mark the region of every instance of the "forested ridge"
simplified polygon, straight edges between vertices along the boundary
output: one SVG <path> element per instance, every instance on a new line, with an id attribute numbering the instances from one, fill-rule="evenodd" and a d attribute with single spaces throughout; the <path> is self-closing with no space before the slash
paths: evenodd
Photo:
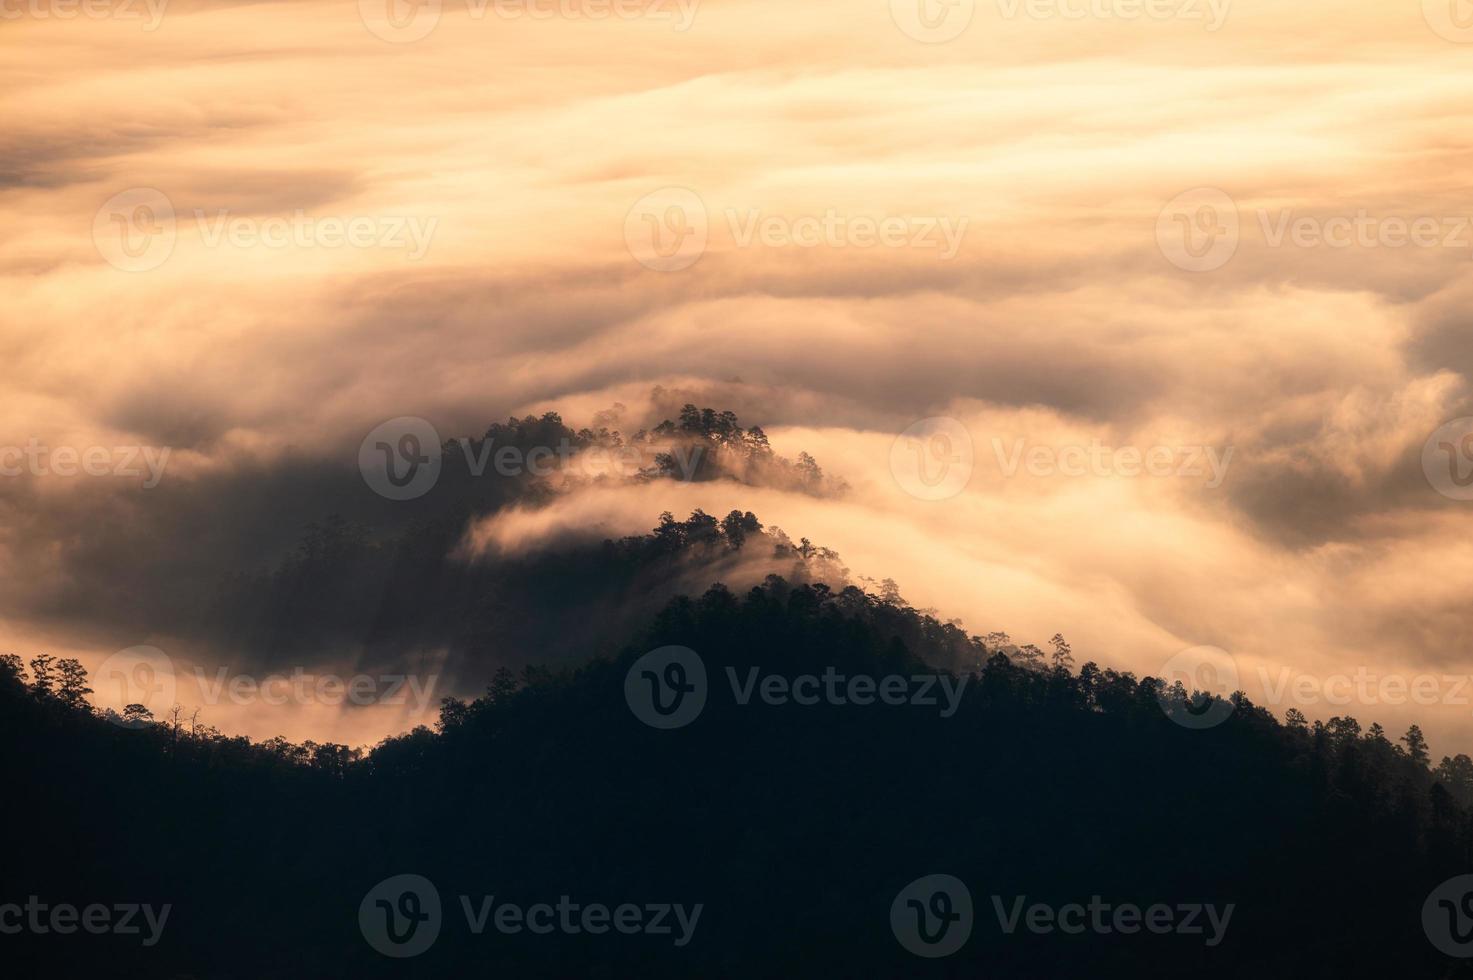
<path id="1" fill-rule="evenodd" d="M 439 477 L 423 498 L 390 503 L 352 498 L 338 511 L 312 519 L 293 548 L 271 563 L 235 569 L 195 608 L 180 610 L 171 625 L 227 656 L 262 666 L 328 662 L 349 653 L 365 664 L 400 662 L 408 651 L 441 646 L 451 654 L 446 680 L 454 685 L 486 664 L 519 670 L 530 663 L 576 662 L 595 654 L 614 655 L 672 595 L 701 591 L 715 580 L 750 584 L 772 571 L 803 581 L 812 576 L 842 586 L 848 574 L 832 551 L 761 525 L 749 511 L 735 510 L 721 518 L 698 511 L 683 521 L 666 514 L 653 534 L 609 539 L 583 532 L 526 552 L 477 554 L 467 539 L 477 522 L 519 507 L 535 511 L 584 488 L 665 482 L 722 483 L 736 493 L 747 483 L 815 495 L 844 493 L 844 483 L 827 476 L 808 452 L 790 460 L 774 451 L 761 427 L 742 428 L 735 413 L 686 403 L 675 417 L 625 436 L 615 425 L 623 405 L 598 414 L 591 425 L 574 430 L 555 411 L 490 425 L 481 436 L 446 440 Z M 521 465 L 541 451 L 555 459 L 539 468 Z M 502 450 L 519 465 L 496 468 Z M 762 547 L 742 547 L 760 531 Z M 809 569 L 794 571 L 793 556 Z"/>
<path id="2" fill-rule="evenodd" d="M 625 650 L 581 665 L 498 671 L 481 697 L 445 701 L 438 725 L 385 740 L 370 750 L 230 737 L 176 718 L 132 727 L 108 723 L 86 704 L 84 676 L 42 659 L 40 676 L 9 656 L 3 674 L 4 782 L 21 805 L 25 844 L 7 856 L 7 895 L 96 896 L 173 904 L 167 940 L 147 949 L 118 936 L 84 936 L 45 949 L 54 966 L 140 976 L 436 976 L 473 968 L 515 975 L 845 975 L 1134 976 L 1164 967 L 1210 976 L 1463 976 L 1422 937 L 1418 910 L 1429 889 L 1473 860 L 1465 756 L 1430 764 L 1418 730 L 1397 740 L 1351 719 L 1285 723 L 1239 696 L 1227 721 L 1204 731 L 1175 725 L 1162 705 L 1188 693 L 1088 662 L 1077 668 L 1062 636 L 1049 657 L 1010 656 L 882 590 L 771 578 L 740 594 L 722 586 L 670 601 Z M 695 938 L 679 949 L 654 937 L 476 935 L 458 923 L 454 896 L 486 894 L 521 900 L 682 901 L 705 906 Z M 1237 910 L 1221 943 L 1208 948 L 1199 937 L 1006 934 L 993 922 L 991 895 L 1051 901 L 1232 902 Z M 919 675 L 946 672 L 962 692 L 953 715 L 918 705 L 737 703 L 722 677 L 767 674 Z M 920 875 L 941 871 L 971 883 L 979 921 L 965 949 L 941 961 L 919 961 L 895 945 L 885 913 L 897 890 Z M 377 881 L 407 871 L 433 880 L 447 904 L 446 925 L 432 949 L 411 961 L 380 958 L 358 935 L 357 903 Z M 675 643 L 698 652 L 712 674 L 711 695 L 699 719 L 678 731 L 655 731 L 632 716 L 623 691 L 629 667 L 648 650 Z M 687 522 L 666 521 L 664 535 L 689 548 Z M 18 937 L 12 948 L 33 955 L 46 937 Z"/>

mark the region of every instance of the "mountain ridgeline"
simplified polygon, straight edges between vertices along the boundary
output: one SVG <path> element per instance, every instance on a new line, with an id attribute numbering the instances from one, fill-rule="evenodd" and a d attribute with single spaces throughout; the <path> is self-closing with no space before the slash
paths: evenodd
<path id="1" fill-rule="evenodd" d="M 509 513 L 535 516 L 576 492 L 680 480 L 831 496 L 845 492 L 806 453 L 789 462 L 733 414 L 686 404 L 676 418 L 623 437 L 614 412 L 575 432 L 554 413 L 493 425 L 482 438 L 444 443 L 439 481 L 420 499 L 391 503 L 366 492 L 324 495 L 345 506 L 316 520 L 287 557 L 235 571 L 189 625 L 238 674 L 303 666 L 440 675 L 438 721 L 367 747 L 225 735 L 191 709 L 94 708 L 86 670 L 69 657 L 0 655 L 0 775 L 23 825 L 2 860 L 0 927 L 38 902 L 147 909 L 148 933 L 28 930 L 0 934 L 0 951 L 16 975 L 188 978 L 518 976 L 1142 977 L 1470 976 L 1426 940 L 1423 913 L 1443 914 L 1431 891 L 1473 865 L 1473 760 L 1458 754 L 1435 765 L 1416 726 L 1397 740 L 1350 717 L 1277 719 L 1239 693 L 1226 700 L 1084 661 L 1060 634 L 1043 650 L 994 631 L 981 637 L 906 602 L 894 581 L 854 577 L 836 552 L 762 522 L 750 509 L 663 515 L 650 533 L 608 538 L 584 527 L 532 548 L 477 547 L 477 529 Z M 572 448 L 553 473 L 486 473 L 497 449 Z"/>
<path id="2" fill-rule="evenodd" d="M 6 895 L 105 896 L 172 909 L 162 939 L 149 947 L 129 935 L 5 936 L 12 964 L 45 961 L 52 975 L 192 977 L 537 976 L 1107 976 L 1467 976 L 1462 964 L 1431 948 L 1419 918 L 1428 891 L 1473 858 L 1465 758 L 1431 769 L 1419 732 L 1397 743 L 1351 719 L 1284 724 L 1238 695 L 1221 725 L 1195 731 L 1171 720 L 1172 705 L 1191 694 L 1087 662 L 1076 669 L 1061 637 L 1050 664 L 1027 654 L 1017 661 L 893 595 L 773 576 L 740 593 L 721 585 L 669 601 L 622 651 L 574 666 L 500 669 L 480 697 L 444 701 L 438 725 L 386 739 L 365 754 L 343 746 L 252 742 L 175 722 L 123 728 L 88 708 L 83 676 L 59 688 L 49 663 L 44 686 L 12 656 L 0 668 L 4 784 L 21 806 L 25 845 L 7 849 Z M 942 873 L 969 886 L 968 941 L 946 958 L 918 958 L 896 941 L 908 883 Z M 1215 926 L 1159 934 L 1139 928 L 1072 933 L 1028 927 L 1022 903 L 1214 909 Z M 547 935 L 481 914 L 508 905 L 568 904 L 683 911 L 684 927 L 635 933 L 565 926 Z M 704 706 L 686 723 L 665 730 L 639 716 L 635 697 L 647 658 L 673 647 L 684 650 L 679 682 L 694 690 L 695 655 L 705 673 Z M 673 522 L 638 543 L 610 543 L 611 551 L 751 547 L 745 514 L 731 522 Z M 434 939 L 411 958 L 383 955 L 369 936 L 381 914 L 387 922 L 435 923 Z M 379 886 L 404 874 L 433 884 L 435 902 L 371 900 Z"/>
<path id="3" fill-rule="evenodd" d="M 444 664 L 444 681 L 476 690 L 497 667 L 566 662 L 617 651 L 662 604 L 676 594 L 698 592 L 716 580 L 747 586 L 774 572 L 799 581 L 848 582 L 834 552 L 762 526 L 750 512 L 734 510 L 721 519 L 697 510 L 684 522 L 665 514 L 654 533 L 609 540 L 594 533 L 570 533 L 551 546 L 517 552 L 477 551 L 467 543 L 478 523 L 514 508 L 533 513 L 579 491 L 664 480 L 765 486 L 820 496 L 844 493 L 844 482 L 828 477 L 806 452 L 793 462 L 773 452 L 761 427 L 742 428 L 733 413 L 686 404 L 675 419 L 625 437 L 611 425 L 623 406 L 599 414 L 593 427 L 572 430 L 555 412 L 494 424 L 478 439 L 448 440 L 442 448 L 442 473 L 426 495 L 388 507 L 348 506 L 310 522 L 295 548 L 269 566 L 232 571 L 196 613 L 181 613 L 179 631 L 218 653 L 263 669 L 289 664 L 354 662 L 365 669 L 416 663 L 431 655 Z M 522 461 L 556 446 L 562 455 L 555 471 L 497 470 L 491 462 L 501 450 Z"/>

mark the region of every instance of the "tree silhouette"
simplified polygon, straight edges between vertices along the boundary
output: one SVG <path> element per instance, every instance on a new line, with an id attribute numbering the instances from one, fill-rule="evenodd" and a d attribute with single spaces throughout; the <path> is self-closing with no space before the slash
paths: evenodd
<path id="1" fill-rule="evenodd" d="M 504 665 L 498 668 L 487 690 L 487 696 L 491 703 L 497 704 L 509 701 L 519 688 L 520 684 L 513 672 Z"/>
<path id="2" fill-rule="evenodd" d="M 58 660 L 56 665 L 60 678 L 57 694 L 58 700 L 68 708 L 77 709 L 84 709 L 89 706 L 85 696 L 94 692 L 87 684 L 87 673 L 79 661 L 71 658 Z"/>
<path id="3" fill-rule="evenodd" d="M 12 653 L 0 654 L 0 687 L 12 694 L 20 693 L 26 689 L 27 675 L 21 656 Z"/>
<path id="4" fill-rule="evenodd" d="M 1073 667 L 1074 660 L 1072 654 L 1072 649 L 1070 645 L 1060 633 L 1056 633 L 1049 641 L 1052 647 L 1051 662 L 1055 670 L 1067 670 Z"/>
<path id="5" fill-rule="evenodd" d="M 1030 670 L 1040 670 L 1044 667 L 1045 658 L 1042 650 L 1033 644 L 1025 644 L 1018 648 L 1013 659 L 1022 666 Z"/>
<path id="6" fill-rule="evenodd" d="M 31 687 L 33 695 L 39 700 L 45 700 L 54 696 L 54 678 L 52 672 L 52 664 L 56 661 L 53 656 L 42 654 L 33 658 L 30 662 L 31 672 L 33 676 Z"/>
<path id="7" fill-rule="evenodd" d="M 1412 761 L 1424 765 L 1428 762 L 1429 758 L 1428 746 L 1419 725 L 1412 724 L 1401 741 L 1405 744 L 1407 753 Z"/>

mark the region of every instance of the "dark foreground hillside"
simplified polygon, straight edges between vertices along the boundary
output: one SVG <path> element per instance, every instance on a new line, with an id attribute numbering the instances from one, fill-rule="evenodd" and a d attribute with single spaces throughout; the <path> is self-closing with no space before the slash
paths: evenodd
<path id="1" fill-rule="evenodd" d="M 1194 731 L 1167 717 L 1184 706 L 1156 683 L 1088 665 L 1026 668 L 993 654 L 975 670 L 938 679 L 927 662 L 955 662 L 951 629 L 860 592 L 772 580 L 742 596 L 720 588 L 669 604 L 636 648 L 567 673 L 501 674 L 483 699 L 446 704 L 441 726 L 386 741 L 361 760 L 337 749 L 191 735 L 164 725 L 125 728 L 27 688 L 11 668 L 2 685 L 0 764 L 12 826 L 6 840 L 0 902 L 171 906 L 154 944 L 140 912 L 138 934 L 0 934 L 8 975 L 232 978 L 446 976 L 1450 977 L 1470 975 L 1466 963 L 1435 950 L 1423 930 L 1423 903 L 1437 884 L 1473 868 L 1469 814 L 1428 768 L 1421 742 L 1396 743 L 1345 718 L 1327 726 L 1284 726 L 1245 701 L 1219 726 Z M 691 710 L 675 688 L 698 686 L 687 653 L 644 655 L 671 644 L 694 650 L 706 674 L 704 708 L 677 728 Z M 885 691 L 905 704 L 832 704 L 825 683 L 841 694 Z M 876 677 L 874 690 L 824 678 Z"/>

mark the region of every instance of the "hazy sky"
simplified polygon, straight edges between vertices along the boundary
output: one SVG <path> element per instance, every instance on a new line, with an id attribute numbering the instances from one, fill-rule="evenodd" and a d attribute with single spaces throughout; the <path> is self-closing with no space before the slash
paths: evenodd
<path id="1" fill-rule="evenodd" d="M 170 637 L 171 625 L 90 616 L 81 574 L 130 579 L 129 550 L 96 545 L 132 518 L 126 501 L 168 485 L 261 473 L 291 452 L 339 453 L 350 467 L 366 431 L 396 415 L 428 418 L 448 437 L 510 414 L 555 409 L 579 426 L 617 400 L 640 412 L 654 384 L 687 388 L 767 429 L 779 451 L 808 450 L 853 489 L 839 500 L 707 484 L 580 493 L 541 516 L 630 533 L 651 527 L 660 510 L 742 508 L 838 550 L 855 573 L 895 578 L 912 602 L 1031 643 L 1062 630 L 1081 659 L 1152 674 L 1180 650 L 1210 644 L 1233 655 L 1249 697 L 1274 709 L 1425 727 L 1437 753 L 1473 749 L 1470 571 L 1472 429 L 1470 400 L 1473 118 L 1473 6 L 1463 0 L 848 0 L 799 4 L 742 0 L 218 3 L 201 0 L 88 5 L 0 0 L 0 248 L 3 447 L 0 482 L 0 612 L 13 650 L 72 653 L 95 665 L 116 650 Z M 78 449 L 171 448 L 159 488 L 127 475 L 67 477 L 60 457 L 36 474 L 17 462 L 30 443 Z M 405 721 L 219 711 L 216 724 L 255 735 L 374 737 Z M 1302 674 L 1319 685 L 1368 675 L 1372 698 L 1270 697 L 1263 688 Z M 899 434 L 923 423 L 924 475 Z M 1416 698 L 1379 681 L 1436 683 Z"/>

